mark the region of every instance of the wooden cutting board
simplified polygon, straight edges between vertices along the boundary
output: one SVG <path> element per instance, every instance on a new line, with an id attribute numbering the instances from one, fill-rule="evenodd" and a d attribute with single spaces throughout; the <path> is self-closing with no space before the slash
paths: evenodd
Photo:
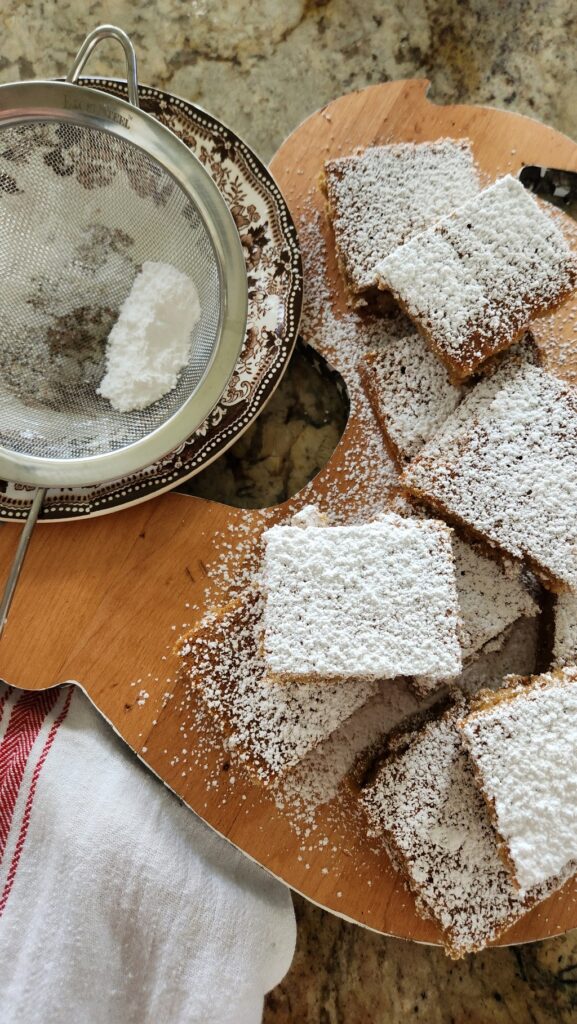
<path id="1" fill-rule="evenodd" d="M 255 542 L 264 526 L 287 515 L 289 503 L 267 513 L 239 510 L 174 492 L 104 518 L 39 527 L 35 534 L 0 649 L 0 676 L 17 687 L 40 689 L 75 679 L 118 733 L 156 774 L 213 828 L 309 899 L 339 914 L 378 931 L 435 943 L 439 937 L 435 925 L 422 921 L 384 853 L 371 849 L 351 818 L 335 828 L 330 806 L 321 813 L 319 826 L 331 841 L 322 849 L 314 845 L 303 857 L 303 838 L 292 828 L 293 808 L 278 809 L 266 789 L 239 777 L 224 799 L 222 787 L 207 784 L 229 760 L 218 739 L 203 768 L 183 772 L 181 750 L 195 747 L 194 702 L 187 707 L 187 737 L 183 743 L 183 710 L 179 699 L 178 660 L 172 649 L 182 623 L 196 621 L 187 606 L 203 604 L 207 575 L 218 556 L 220 539 L 230 524 L 241 526 Z M 271 163 L 298 226 L 301 215 L 324 207 L 317 183 L 325 159 L 356 148 L 381 142 L 430 140 L 445 136 L 471 138 L 479 167 L 494 177 L 532 162 L 577 170 L 577 145 L 556 131 L 527 118 L 493 109 L 467 106 L 441 107 L 426 100 L 428 83 L 419 79 L 375 86 L 337 100 L 310 117 L 286 140 Z M 570 885 L 531 913 L 505 936 L 507 943 L 534 940 L 577 926 L 576 886 Z M 306 500 L 346 488 L 346 459 L 363 451 L 364 427 L 353 411 L 341 441 L 325 469 L 307 489 Z M 550 338 L 573 330 L 566 312 L 541 322 L 539 335 L 554 366 L 557 352 Z M 7 573 L 17 539 L 17 528 L 9 523 L 0 530 L 0 573 Z M 345 314 L 344 293 L 334 260 L 330 257 L 328 275 L 336 316 Z M 347 368 L 327 341 L 322 352 L 346 378 Z M 319 226 L 332 253 L 329 231 L 322 216 Z M 175 698 L 163 702 L 163 693 L 172 690 Z"/>

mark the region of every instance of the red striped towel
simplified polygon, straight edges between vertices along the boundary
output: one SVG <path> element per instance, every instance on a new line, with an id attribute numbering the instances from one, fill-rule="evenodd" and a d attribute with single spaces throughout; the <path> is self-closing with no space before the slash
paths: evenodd
<path id="1" fill-rule="evenodd" d="M 33 695 L 0 685 L 0 1021 L 12 1024 L 185 1024 L 256 1024 L 261 1019 L 264 994 L 280 980 L 291 962 L 295 939 L 294 917 L 288 891 L 218 837 L 180 803 L 132 757 L 77 688 L 68 685 Z"/>

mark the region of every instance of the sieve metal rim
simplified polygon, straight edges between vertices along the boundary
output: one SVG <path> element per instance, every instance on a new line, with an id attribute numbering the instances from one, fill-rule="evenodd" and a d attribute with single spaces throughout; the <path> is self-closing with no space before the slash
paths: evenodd
<path id="1" fill-rule="evenodd" d="M 56 459 L 17 454 L 0 444 L 0 478 L 36 487 L 81 486 L 129 475 L 157 461 L 187 439 L 203 422 L 219 400 L 234 370 L 245 336 L 248 307 L 248 292 L 245 259 L 237 229 L 228 207 L 213 180 L 197 158 L 173 132 L 150 115 L 119 97 L 115 97 L 88 86 L 52 81 L 30 81 L 0 86 L 0 136 L 3 127 L 29 121 L 61 121 L 106 132 L 130 143 L 160 163 L 195 204 L 214 250 L 220 279 L 220 311 L 218 340 L 211 360 L 196 390 L 169 419 L 145 437 L 114 452 L 77 459 Z"/>

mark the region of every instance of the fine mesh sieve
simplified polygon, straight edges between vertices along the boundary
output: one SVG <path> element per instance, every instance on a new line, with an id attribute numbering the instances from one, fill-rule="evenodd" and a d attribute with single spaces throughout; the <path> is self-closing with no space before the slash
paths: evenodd
<path id="1" fill-rule="evenodd" d="M 0 477 L 39 487 L 0 610 L 0 630 L 3 625 L 30 533 L 47 487 L 88 485 L 127 475 L 157 460 L 191 435 L 218 401 L 234 368 L 244 337 L 247 307 L 246 271 L 238 234 L 224 200 L 202 165 L 175 135 L 139 109 L 135 54 L 127 35 L 112 26 L 101 26 L 86 38 L 67 82 L 32 82 L 0 87 L 0 434 Z M 106 340 L 144 262 L 166 263 L 190 277 L 198 292 L 201 314 L 191 333 L 189 358 L 173 390 L 146 409 L 121 414 L 96 392 L 104 373 Z M 93 47 L 108 35 L 122 43 L 127 58 L 129 103 L 75 83 Z"/>
<path id="2" fill-rule="evenodd" d="M 157 163 L 130 143 L 96 129 L 67 124 L 32 121 L 23 125 L 0 127 L 0 167 L 15 164 L 15 185 L 0 196 L 0 278 L 3 283 L 0 312 L 0 444 L 22 455 L 71 460 L 105 454 L 136 442 L 164 424 L 197 388 L 211 360 L 220 332 L 220 278 L 218 261 L 205 226 L 190 198 Z M 127 414 L 117 412 L 95 391 L 103 375 L 106 339 L 141 265 L 147 260 L 168 263 L 189 276 L 197 288 L 202 313 L 193 333 L 189 361 L 180 374 L 176 388 L 148 408 Z"/>

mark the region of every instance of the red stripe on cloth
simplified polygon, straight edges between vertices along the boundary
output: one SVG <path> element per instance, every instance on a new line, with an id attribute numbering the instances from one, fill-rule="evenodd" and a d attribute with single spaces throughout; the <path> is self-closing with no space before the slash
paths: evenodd
<path id="1" fill-rule="evenodd" d="M 67 716 L 73 693 L 73 687 L 70 688 L 61 712 L 52 725 L 33 773 L 20 831 L 2 894 L 0 898 L 0 918 L 4 911 L 13 885 L 21 855 L 23 850 L 29 825 L 34 798 L 39 777 L 59 727 Z"/>
<path id="2" fill-rule="evenodd" d="M 2 860 L 11 826 L 15 808 L 30 753 L 46 718 L 58 700 L 59 692 L 56 688 L 38 693 L 30 692 L 23 693 L 18 699 L 13 707 L 4 737 L 0 745 L 0 864 Z"/>

